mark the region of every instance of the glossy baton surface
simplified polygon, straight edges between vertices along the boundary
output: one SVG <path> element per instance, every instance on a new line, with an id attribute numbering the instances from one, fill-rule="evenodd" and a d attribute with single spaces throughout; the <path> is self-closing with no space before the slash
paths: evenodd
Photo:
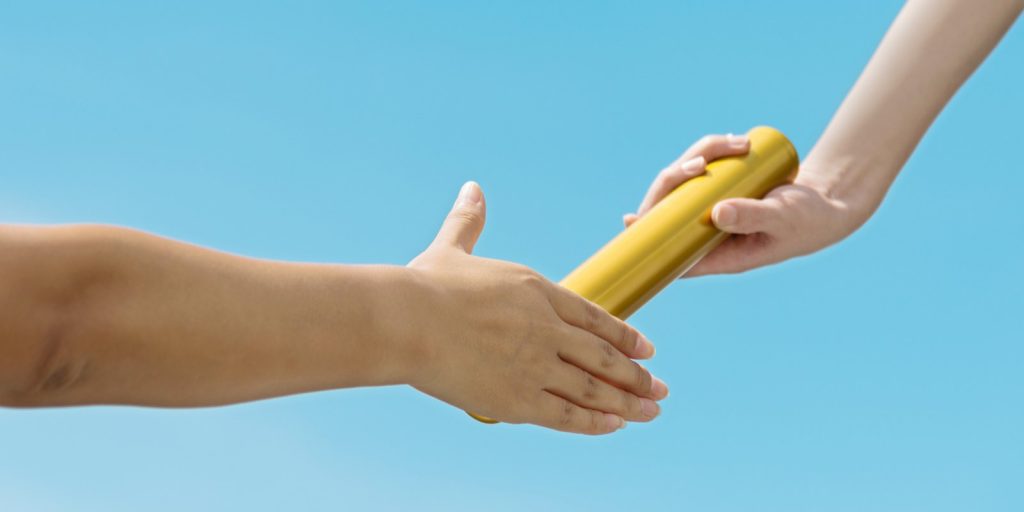
<path id="1" fill-rule="evenodd" d="M 681 276 L 729 236 L 715 228 L 711 221 L 711 210 L 718 201 L 731 198 L 762 198 L 774 188 L 792 181 L 798 171 L 799 157 L 791 142 L 779 131 L 771 127 L 759 126 L 748 131 L 751 147 L 748 155 L 718 159 L 709 163 L 705 174 L 687 181 L 675 189 L 644 216 L 609 242 L 562 280 L 561 285 L 597 304 L 618 318 L 625 319 L 672 282 Z M 489 418 L 471 413 L 472 417 L 486 423 L 497 423 Z"/>
<path id="2" fill-rule="evenodd" d="M 719 201 L 730 198 L 760 198 L 776 187 L 791 181 L 795 177 L 799 162 L 795 148 L 780 131 L 767 127 L 756 127 L 748 132 L 751 148 L 747 155 L 720 159 L 709 163 L 705 174 L 687 181 L 674 190 L 645 215 L 617 236 L 566 277 L 561 284 L 620 318 L 625 319 L 661 290 L 683 274 L 725 239 L 727 234 L 716 229 L 710 219 L 712 207 Z"/>

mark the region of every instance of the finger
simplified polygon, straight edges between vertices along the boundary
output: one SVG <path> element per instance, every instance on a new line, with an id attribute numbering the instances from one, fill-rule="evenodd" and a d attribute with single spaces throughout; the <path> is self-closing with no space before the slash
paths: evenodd
<path id="1" fill-rule="evenodd" d="M 777 240 L 765 233 L 757 233 L 749 235 L 740 235 L 729 238 L 700 261 L 683 276 L 685 278 L 696 277 L 704 275 L 725 274 L 734 274 L 781 261 L 788 257 L 779 254 L 780 250 Z"/>
<path id="2" fill-rule="evenodd" d="M 564 398 L 543 390 L 540 395 L 541 416 L 537 424 L 560 431 L 592 435 L 608 434 L 625 427 L 625 420 L 614 414 L 581 407 Z"/>
<path id="3" fill-rule="evenodd" d="M 652 184 L 637 213 L 639 217 L 644 215 L 656 204 L 673 190 L 686 181 L 703 173 L 707 163 L 720 158 L 746 154 L 750 148 L 749 138 L 745 135 L 725 134 L 727 135 L 707 135 L 699 140 L 684 152 L 682 156 L 671 165 L 661 172 Z M 700 158 L 704 159 L 698 171 L 693 168 L 683 170 L 684 165 L 696 166 L 695 160 Z"/>
<path id="4" fill-rule="evenodd" d="M 569 328 L 561 339 L 558 354 L 562 360 L 619 388 L 641 397 L 657 399 L 659 400 L 667 396 L 668 390 L 664 382 L 652 376 L 650 372 L 623 354 L 606 341 L 578 328 Z"/>
<path id="5" fill-rule="evenodd" d="M 568 324 L 588 332 L 602 339 L 626 356 L 637 359 L 646 359 L 652 357 L 655 351 L 653 344 L 644 336 L 626 323 L 608 313 L 596 305 L 573 292 L 561 286 L 553 286 L 549 298 L 553 308 L 560 318 Z"/>
<path id="6" fill-rule="evenodd" d="M 730 156 L 742 155 L 749 152 L 750 146 L 749 138 L 745 135 L 724 134 L 726 135 L 708 135 L 703 137 L 685 151 L 679 160 L 683 161 L 702 156 L 708 161 Z"/>
<path id="7" fill-rule="evenodd" d="M 486 205 L 482 191 L 477 183 L 471 181 L 464 184 L 452 209 L 445 220 L 434 241 L 435 244 L 445 244 L 461 250 L 467 253 L 471 253 L 484 227 L 486 216 Z"/>
<path id="8" fill-rule="evenodd" d="M 633 213 L 628 213 L 623 215 L 623 223 L 626 228 L 630 227 L 634 223 L 635 223 L 639 216 Z"/>
<path id="9" fill-rule="evenodd" d="M 691 159 L 677 161 L 660 172 L 650 186 L 637 211 L 637 216 L 644 216 L 653 206 L 684 182 L 705 172 L 706 160 L 699 156 Z"/>
<path id="10" fill-rule="evenodd" d="M 552 382 L 545 390 L 566 399 L 581 407 L 614 414 L 629 421 L 651 421 L 661 412 L 657 403 L 650 399 L 636 395 L 610 385 L 599 378 L 571 364 L 562 364 L 562 370 L 555 375 L 551 375 Z"/>
<path id="11" fill-rule="evenodd" d="M 758 199 L 739 198 L 722 201 L 716 204 L 712 210 L 711 219 L 717 228 L 726 232 L 736 234 L 769 233 L 776 231 L 781 224 L 784 208 L 782 202 L 775 198 Z"/>

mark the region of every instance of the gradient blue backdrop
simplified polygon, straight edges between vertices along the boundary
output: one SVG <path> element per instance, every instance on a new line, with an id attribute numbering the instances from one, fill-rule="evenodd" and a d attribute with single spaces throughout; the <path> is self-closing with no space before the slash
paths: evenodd
<path id="1" fill-rule="evenodd" d="M 101 222 L 125 225 L 252 256 L 308 261 L 405 263 L 429 242 L 464 179 L 479 180 L 491 206 L 479 254 L 524 262 L 557 280 L 620 229 L 620 215 L 634 208 L 653 174 L 704 132 L 742 132 L 754 124 L 776 124 L 806 154 L 901 6 L 896 1 L 820 2 L 807 0 L 764 2 L 292 2 L 21 2 L 0 4 L 0 219 L 5 222 Z M 349 510 L 440 510 L 961 511 L 1024 511 L 1024 348 L 1020 117 L 1024 110 L 1024 34 L 1018 26 L 940 117 L 871 223 L 843 244 L 808 258 L 739 276 L 706 278 L 674 285 L 633 319 L 660 347 L 652 366 L 673 388 L 660 420 L 604 438 L 575 437 L 531 427 L 481 426 L 459 411 L 405 387 L 322 393 L 209 410 L 167 411 L 123 407 L 0 412 L 0 508 L 6 511 Z"/>

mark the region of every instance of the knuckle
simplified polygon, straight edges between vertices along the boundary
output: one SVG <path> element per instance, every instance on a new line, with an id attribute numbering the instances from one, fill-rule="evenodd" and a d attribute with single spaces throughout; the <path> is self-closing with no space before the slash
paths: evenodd
<path id="1" fill-rule="evenodd" d="M 598 383 L 592 375 L 586 374 L 584 381 L 581 396 L 584 400 L 591 401 L 597 398 L 598 394 Z"/>
<path id="2" fill-rule="evenodd" d="M 539 273 L 538 273 L 528 266 L 518 263 L 513 263 L 513 268 L 519 273 L 525 276 L 535 277 L 539 278 L 540 277 Z"/>
<path id="3" fill-rule="evenodd" d="M 527 267 L 519 265 L 516 265 L 515 271 L 517 283 L 526 288 L 537 290 L 542 290 L 546 288 L 547 284 L 547 280 L 537 272 Z"/>
<path id="4" fill-rule="evenodd" d="M 622 410 L 632 417 L 636 417 L 642 415 L 642 408 L 640 400 L 637 396 L 626 392 L 621 392 L 621 406 Z"/>
<path id="5" fill-rule="evenodd" d="M 597 306 L 585 300 L 584 305 L 584 328 L 592 332 L 598 329 L 604 317 L 604 312 Z"/>
<path id="6" fill-rule="evenodd" d="M 718 135 L 714 135 L 708 134 L 701 137 L 695 145 L 697 147 L 701 150 L 706 150 L 715 144 L 722 136 Z"/>
<path id="7" fill-rule="evenodd" d="M 459 208 L 452 211 L 450 215 L 453 220 L 467 224 L 473 224 L 481 221 L 483 217 L 480 212 L 469 208 Z"/>
<path id="8" fill-rule="evenodd" d="M 613 367 L 616 363 L 618 359 L 617 350 L 609 344 L 604 343 L 600 346 L 602 352 L 599 364 L 602 369 L 607 369 Z"/>
<path id="9" fill-rule="evenodd" d="M 681 166 L 684 161 L 680 161 L 662 170 L 656 177 L 654 181 L 654 189 L 658 196 L 664 196 L 678 185 L 682 178 L 680 175 Z"/>
<path id="10" fill-rule="evenodd" d="M 573 424 L 575 406 L 570 402 L 562 398 L 559 416 L 557 421 L 558 426 L 564 429 L 569 427 Z"/>
<path id="11" fill-rule="evenodd" d="M 635 366 L 633 381 L 635 388 L 638 392 L 646 392 L 651 389 L 652 378 L 649 372 L 640 366 L 634 364 Z"/>
<path id="12" fill-rule="evenodd" d="M 604 424 L 604 414 L 598 411 L 590 410 L 586 428 L 588 434 L 600 434 L 605 431 Z"/>
<path id="13" fill-rule="evenodd" d="M 661 170 L 656 176 L 654 180 L 656 186 L 663 187 L 670 183 L 673 177 L 674 172 L 679 166 L 679 164 L 673 164 Z"/>
<path id="14" fill-rule="evenodd" d="M 619 344 L 619 348 L 624 352 L 630 352 L 636 347 L 639 341 L 639 333 L 627 325 L 623 322 L 618 323 L 619 334 L 616 338 Z"/>

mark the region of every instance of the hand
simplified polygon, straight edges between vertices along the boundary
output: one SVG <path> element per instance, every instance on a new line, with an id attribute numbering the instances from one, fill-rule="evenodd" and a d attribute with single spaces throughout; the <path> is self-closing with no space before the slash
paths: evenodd
<path id="1" fill-rule="evenodd" d="M 661 411 L 656 402 L 669 394 L 666 385 L 632 360 L 652 357 L 655 347 L 636 330 L 584 299 L 521 265 L 470 255 L 485 222 L 485 201 L 477 184 L 470 182 L 462 187 L 458 200 L 431 246 L 409 264 L 425 285 L 427 296 L 417 299 L 425 308 L 416 328 L 424 357 L 410 384 L 416 388 L 462 409 L 509 423 L 531 423 L 559 430 L 587 434 L 608 434 L 625 426 L 625 421 L 650 421 Z"/>
<path id="2" fill-rule="evenodd" d="M 815 252 L 841 240 L 858 228 L 870 214 L 869 208 L 856 208 L 829 191 L 830 180 L 814 167 L 802 166 L 793 184 L 781 186 L 773 190 L 763 199 L 742 198 L 723 200 L 713 207 L 711 218 L 717 228 L 733 235 L 704 258 L 687 273 L 686 277 L 713 274 L 737 273 Z M 747 154 L 750 142 L 745 135 L 707 135 L 684 152 L 682 156 L 662 171 L 652 184 L 636 214 L 626 214 L 623 220 L 627 228 L 673 190 L 684 182 L 704 173 L 707 162 L 723 157 Z"/>

